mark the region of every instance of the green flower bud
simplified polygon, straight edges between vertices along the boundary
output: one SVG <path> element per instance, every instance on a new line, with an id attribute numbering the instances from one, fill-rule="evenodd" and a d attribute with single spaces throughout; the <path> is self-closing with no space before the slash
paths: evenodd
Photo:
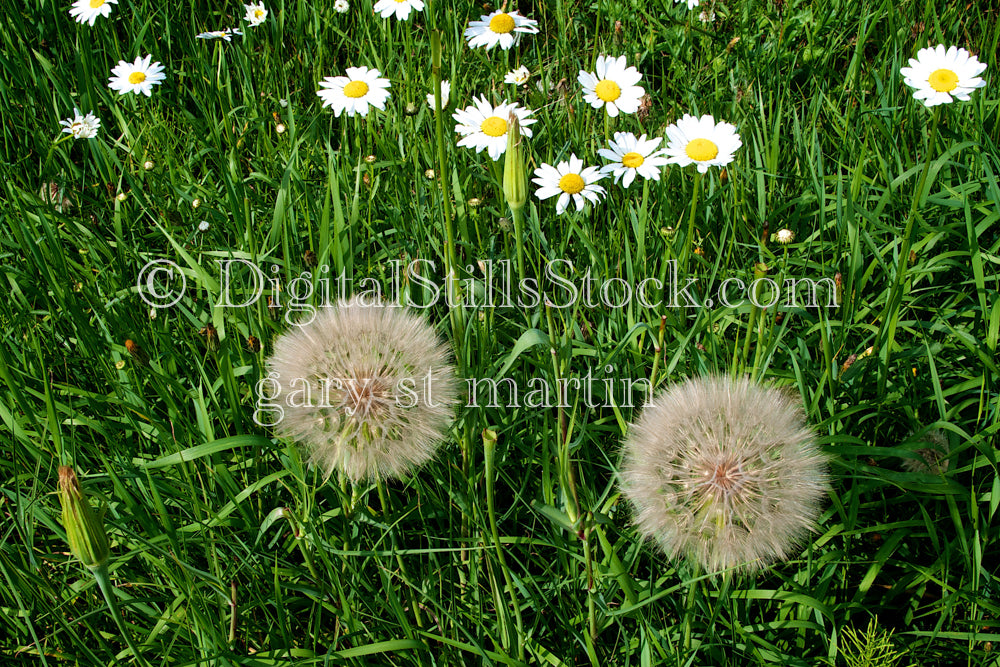
<path id="1" fill-rule="evenodd" d="M 74 470 L 69 466 L 60 466 L 59 471 L 59 496 L 63 511 L 62 518 L 70 550 L 88 569 L 95 570 L 103 566 L 110 556 L 108 539 L 103 524 L 103 511 L 96 513 L 83 493 Z"/>
<path id="2" fill-rule="evenodd" d="M 503 189 L 505 198 L 512 212 L 516 214 L 523 208 L 527 200 L 528 192 L 527 176 L 524 155 L 527 146 L 522 146 L 522 137 L 520 131 L 518 117 L 512 112 L 509 117 L 503 179 Z"/>

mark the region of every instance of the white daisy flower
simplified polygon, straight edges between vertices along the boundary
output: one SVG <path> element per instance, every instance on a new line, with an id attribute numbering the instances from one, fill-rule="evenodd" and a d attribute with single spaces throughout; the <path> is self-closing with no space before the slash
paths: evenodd
<path id="1" fill-rule="evenodd" d="M 712 115 L 705 115 L 699 118 L 686 114 L 679 121 L 666 129 L 666 134 L 669 141 L 666 151 L 670 162 L 683 167 L 695 163 L 699 172 L 705 173 L 710 166 L 725 166 L 733 160 L 734 154 L 743 144 L 733 125 L 725 122 L 716 123 Z"/>
<path id="2" fill-rule="evenodd" d="M 107 17 L 111 14 L 112 4 L 117 4 L 118 0 L 77 0 L 69 11 L 70 15 L 79 23 L 87 22 L 92 27 L 99 16 Z"/>
<path id="3" fill-rule="evenodd" d="M 508 84 L 517 85 L 522 85 L 527 83 L 531 76 L 530 71 L 525 65 L 509 72 L 505 75 L 504 82 Z"/>
<path id="4" fill-rule="evenodd" d="M 561 162 L 555 167 L 544 163 L 535 170 L 532 182 L 539 186 L 535 193 L 541 201 L 557 195 L 559 196 L 556 207 L 557 215 L 564 213 L 572 199 L 575 203 L 577 211 L 582 211 L 587 200 L 596 204 L 605 193 L 604 188 L 595 184 L 604 177 L 598 167 L 584 167 L 582 161 L 573 154 L 568 161 Z"/>
<path id="5" fill-rule="evenodd" d="M 616 184 L 621 180 L 623 187 L 629 188 L 637 175 L 647 179 L 660 180 L 660 169 L 669 163 L 664 150 L 657 150 L 663 138 L 647 139 L 645 134 L 638 138 L 632 133 L 617 132 L 609 143 L 609 148 L 598 150 L 600 156 L 612 162 L 602 168 L 602 173 L 612 175 Z"/>
<path id="6" fill-rule="evenodd" d="M 508 120 L 511 113 L 517 115 L 521 134 L 529 138 L 533 135 L 529 126 L 538 120 L 529 117 L 533 111 L 505 101 L 494 108 L 484 97 L 473 99 L 474 105 L 454 112 L 453 117 L 457 122 L 456 132 L 462 136 L 458 143 L 461 147 L 475 148 L 478 153 L 486 149 L 489 155 L 495 162 L 505 153 L 507 145 Z"/>
<path id="7" fill-rule="evenodd" d="M 268 11 L 265 7 L 263 3 L 244 4 L 246 12 L 244 19 L 251 27 L 255 27 L 264 23 L 268 15 Z"/>
<path id="8" fill-rule="evenodd" d="M 618 58 L 599 56 L 596 63 L 596 73 L 591 73 L 581 70 L 578 76 L 578 80 L 584 90 L 584 100 L 597 109 L 604 107 L 610 117 L 616 117 L 620 112 L 628 114 L 634 113 L 638 110 L 645 92 L 643 87 L 636 85 L 643 77 L 635 67 L 627 67 L 625 55 Z"/>
<path id="9" fill-rule="evenodd" d="M 101 120 L 89 112 L 83 116 L 78 109 L 74 108 L 74 117 L 59 122 L 65 127 L 61 132 L 70 134 L 76 139 L 87 139 L 95 137 L 100 127 Z"/>
<path id="10" fill-rule="evenodd" d="M 196 35 L 196 39 L 222 39 L 227 42 L 231 42 L 232 37 L 233 35 L 242 36 L 243 34 L 241 30 L 232 28 L 225 28 L 227 29 L 203 32 Z"/>
<path id="11" fill-rule="evenodd" d="M 374 11 L 380 14 L 382 18 L 387 18 L 394 14 L 397 20 L 407 20 L 412 10 L 423 11 L 425 3 L 421 0 L 379 0 L 374 6 Z"/>
<path id="12" fill-rule="evenodd" d="M 905 84 L 916 89 L 913 95 L 915 99 L 922 100 L 926 108 L 952 102 L 953 98 L 968 102 L 970 93 L 976 89 L 985 86 L 985 81 L 977 76 L 988 68 L 965 49 L 952 46 L 945 50 L 944 45 L 920 49 L 916 59 L 909 58 L 909 67 L 900 68 Z"/>
<path id="13" fill-rule="evenodd" d="M 334 8 L 337 13 L 345 13 L 349 11 L 349 4 L 348 0 L 336 0 L 334 4 Z"/>
<path id="14" fill-rule="evenodd" d="M 152 85 L 160 85 L 165 78 L 163 66 L 158 62 L 150 63 L 152 57 L 148 54 L 145 58 L 137 57 L 134 62 L 120 61 L 112 71 L 108 87 L 122 95 L 131 92 L 136 94 L 142 93 L 151 98 Z"/>
<path id="15" fill-rule="evenodd" d="M 319 84 L 323 90 L 318 90 L 317 95 L 323 99 L 323 107 L 332 106 L 336 117 L 346 110 L 348 116 L 360 115 L 367 116 L 370 106 L 383 110 L 390 94 L 387 89 L 391 86 L 389 80 L 380 77 L 380 70 L 361 67 L 348 67 L 345 76 L 327 77 Z"/>
<path id="16" fill-rule="evenodd" d="M 687 1 L 686 2 L 688 9 L 693 9 L 699 5 L 699 0 L 675 0 L 675 4 Z"/>
<path id="17" fill-rule="evenodd" d="M 483 16 L 477 21 L 471 21 L 469 26 L 464 33 L 470 48 L 484 47 L 489 50 L 498 45 L 504 50 L 508 50 L 519 41 L 521 34 L 534 34 L 538 32 L 537 21 L 528 19 L 517 12 L 505 12 L 500 9 L 490 14 Z"/>
<path id="18" fill-rule="evenodd" d="M 441 103 L 442 109 L 445 109 L 448 105 L 450 98 L 450 82 L 447 80 L 442 80 L 441 85 L 441 92 L 442 98 Z M 429 106 L 433 109 L 435 108 L 435 96 L 433 92 L 426 95 L 426 98 Z"/>

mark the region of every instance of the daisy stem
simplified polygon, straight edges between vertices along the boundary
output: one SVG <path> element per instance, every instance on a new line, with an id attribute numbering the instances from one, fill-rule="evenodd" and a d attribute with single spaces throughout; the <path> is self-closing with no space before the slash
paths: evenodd
<path id="1" fill-rule="evenodd" d="M 888 361 L 894 341 L 898 319 L 897 315 L 900 307 L 908 269 L 912 235 L 918 208 L 922 198 L 932 159 L 942 109 L 939 105 L 934 111 L 931 129 L 929 134 L 926 157 L 921 175 L 911 203 L 897 261 L 896 277 L 881 316 L 880 342 L 878 346 L 883 354 L 882 374 L 880 380 L 880 388 L 884 390 L 887 379 Z"/>
<path id="2" fill-rule="evenodd" d="M 120 611 L 114 596 L 113 586 L 110 580 L 107 564 L 105 563 L 90 571 L 97 582 L 119 631 L 136 660 L 141 666 L 149 664 L 141 655 L 135 645 L 131 634 L 125 626 L 121 616 Z"/>
<path id="3" fill-rule="evenodd" d="M 685 240 L 686 249 L 683 257 L 682 268 L 682 272 L 686 274 L 689 260 L 694 248 L 694 223 L 699 195 L 700 187 L 703 175 L 700 171 L 696 175 L 692 194 L 691 203 L 687 232 Z"/>
<path id="4" fill-rule="evenodd" d="M 514 227 L 517 263 L 519 279 L 519 285 L 523 285 L 525 280 L 524 252 L 523 248 L 524 217 L 521 209 L 511 209 Z"/>

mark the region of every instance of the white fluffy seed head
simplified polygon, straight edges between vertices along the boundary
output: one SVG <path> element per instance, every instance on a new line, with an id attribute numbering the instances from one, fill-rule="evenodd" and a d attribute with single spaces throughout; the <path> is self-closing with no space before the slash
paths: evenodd
<path id="1" fill-rule="evenodd" d="M 677 384 L 655 397 L 631 426 L 625 444 L 621 478 L 623 491 L 634 507 L 637 529 L 657 543 L 670 558 L 684 557 L 708 572 L 730 569 L 745 572 L 759 571 L 773 561 L 787 558 L 815 524 L 825 492 L 827 464 L 795 398 L 782 390 L 762 387 L 744 379 L 708 376 Z"/>
<path id="2" fill-rule="evenodd" d="M 421 317 L 401 307 L 383 303 L 367 305 L 356 298 L 319 310 L 313 322 L 290 330 L 277 339 L 267 367 L 272 381 L 272 404 L 281 405 L 285 415 L 274 427 L 276 435 L 293 439 L 305 446 L 311 463 L 320 467 L 329 476 L 336 469 L 353 481 L 404 476 L 433 457 L 452 423 L 458 399 L 458 383 L 448 347 L 440 342 L 431 326 Z"/>
<path id="3" fill-rule="evenodd" d="M 939 429 L 934 429 L 913 440 L 916 444 L 915 452 L 920 458 L 903 458 L 903 466 L 906 471 L 938 475 L 947 472 L 949 468 L 948 455 L 950 451 L 950 446 L 948 440 L 943 431 Z"/>

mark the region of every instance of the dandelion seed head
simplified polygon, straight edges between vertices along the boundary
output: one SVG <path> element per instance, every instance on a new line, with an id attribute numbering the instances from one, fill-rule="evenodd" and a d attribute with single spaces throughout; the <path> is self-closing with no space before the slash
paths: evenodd
<path id="1" fill-rule="evenodd" d="M 746 379 L 738 380 L 712 376 L 684 381 L 654 398 L 630 429 L 621 476 L 624 493 L 635 508 L 635 522 L 640 533 L 656 542 L 670 558 L 683 557 L 709 572 L 731 568 L 750 573 L 789 556 L 815 523 L 825 491 L 826 463 L 796 401 L 782 390 L 761 387 Z"/>
<path id="2" fill-rule="evenodd" d="M 285 417 L 274 426 L 276 434 L 296 440 L 308 451 L 310 462 L 320 467 L 329 476 L 335 469 L 352 480 L 400 477 L 433 458 L 452 421 L 458 398 L 458 385 L 447 347 L 439 341 L 432 327 L 419 316 L 404 309 L 379 302 L 371 304 L 356 297 L 320 311 L 312 322 L 291 330 L 276 340 L 267 370 L 276 383 L 273 402 L 282 406 Z"/>

